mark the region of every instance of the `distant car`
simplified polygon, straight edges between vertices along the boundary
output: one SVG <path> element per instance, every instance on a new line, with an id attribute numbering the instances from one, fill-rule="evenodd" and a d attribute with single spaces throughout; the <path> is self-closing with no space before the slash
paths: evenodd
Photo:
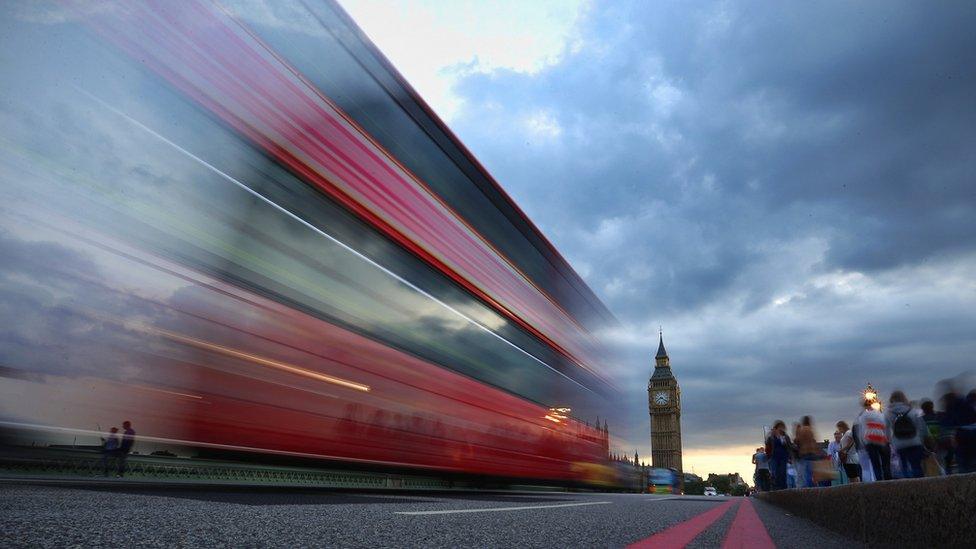
<path id="1" fill-rule="evenodd" d="M 716 489 L 713 487 L 705 487 L 704 491 L 704 495 L 707 496 L 716 496 L 718 495 Z"/>

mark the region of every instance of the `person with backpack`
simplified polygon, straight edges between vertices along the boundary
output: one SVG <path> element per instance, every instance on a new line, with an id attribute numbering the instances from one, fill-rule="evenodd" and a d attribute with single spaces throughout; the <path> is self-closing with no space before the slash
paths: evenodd
<path id="1" fill-rule="evenodd" d="M 874 409 L 872 401 L 866 399 L 862 402 L 864 408 L 857 420 L 858 435 L 869 461 L 874 480 L 891 480 L 890 458 L 891 458 L 886 416 L 879 411 Z"/>
<path id="2" fill-rule="evenodd" d="M 924 476 L 922 461 L 927 454 L 924 446 L 928 433 L 928 428 L 920 412 L 912 407 L 903 391 L 894 391 L 891 395 L 886 416 L 888 427 L 888 436 L 892 446 L 897 451 L 903 478 L 920 478 Z"/>

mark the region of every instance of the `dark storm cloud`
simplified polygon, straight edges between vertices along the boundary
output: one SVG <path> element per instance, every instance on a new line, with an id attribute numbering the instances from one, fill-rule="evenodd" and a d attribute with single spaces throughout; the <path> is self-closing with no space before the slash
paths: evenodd
<path id="1" fill-rule="evenodd" d="M 972 367 L 976 266 L 976 47 L 976 3 L 718 4 L 616 3 L 590 6 L 560 61 L 535 74 L 500 71 L 463 74 L 455 91 L 466 101 L 454 128 L 632 330 L 621 339 L 631 350 L 629 379 L 639 386 L 650 370 L 655 326 L 663 322 L 685 398 L 685 427 L 693 444 L 732 443 L 745 427 L 808 411 L 838 416 L 852 409 L 857 390 L 867 381 L 928 393 L 934 381 Z M 632 397 L 635 414 L 647 403 L 639 388 Z M 647 427 L 635 423 L 628 434 L 639 436 Z"/>

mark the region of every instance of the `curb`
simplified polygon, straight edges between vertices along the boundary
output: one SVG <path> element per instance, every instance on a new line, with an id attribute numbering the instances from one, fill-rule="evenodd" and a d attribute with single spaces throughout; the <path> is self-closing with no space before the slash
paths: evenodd
<path id="1" fill-rule="evenodd" d="M 757 497 L 841 534 L 872 546 L 957 547 L 976 547 L 976 473 L 934 478 L 912 479 L 852 484 L 827 488 L 809 488 L 760 493 Z"/>

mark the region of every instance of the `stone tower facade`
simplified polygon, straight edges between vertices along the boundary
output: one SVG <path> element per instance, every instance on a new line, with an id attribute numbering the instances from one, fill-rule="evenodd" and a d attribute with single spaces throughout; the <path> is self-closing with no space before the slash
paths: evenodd
<path id="1" fill-rule="evenodd" d="M 680 388 L 671 370 L 669 357 L 663 343 L 663 334 L 661 334 L 657 353 L 655 357 L 655 368 L 648 384 L 649 409 L 651 424 L 652 465 L 656 467 L 671 468 L 682 473 L 682 451 L 680 417 L 681 411 Z"/>

